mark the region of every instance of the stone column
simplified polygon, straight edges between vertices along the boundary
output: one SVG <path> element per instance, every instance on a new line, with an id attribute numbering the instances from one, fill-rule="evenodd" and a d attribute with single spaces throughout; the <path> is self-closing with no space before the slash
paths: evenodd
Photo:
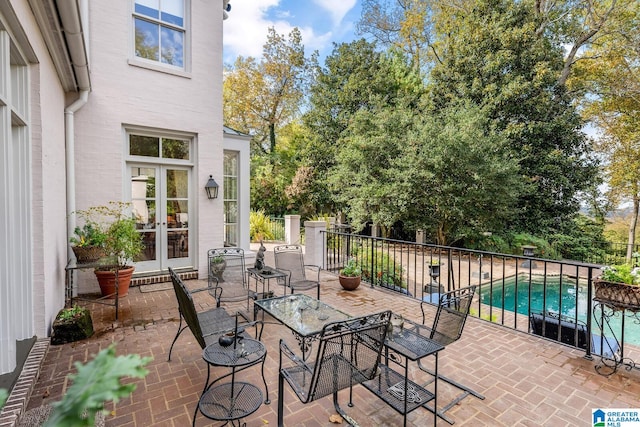
<path id="1" fill-rule="evenodd" d="M 300 235 L 300 215 L 285 215 L 285 240 L 286 244 L 301 244 Z"/>
<path id="2" fill-rule="evenodd" d="M 326 247 L 325 243 L 326 237 L 326 221 L 304 221 L 305 229 L 305 263 L 307 264 L 320 266 L 322 269 L 326 268 L 325 261 L 324 251 Z"/>

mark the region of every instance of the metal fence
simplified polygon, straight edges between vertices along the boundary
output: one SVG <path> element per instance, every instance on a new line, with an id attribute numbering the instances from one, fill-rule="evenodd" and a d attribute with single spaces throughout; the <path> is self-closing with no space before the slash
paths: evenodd
<path id="1" fill-rule="evenodd" d="M 627 252 L 630 246 L 631 248 L 631 253 L 640 252 L 640 244 L 631 245 L 627 243 L 618 243 L 606 242 L 601 247 L 595 248 L 579 260 L 582 261 L 606 265 L 610 265 L 623 264 L 627 262 Z"/>
<path id="2" fill-rule="evenodd" d="M 471 315 L 507 327 L 530 333 L 532 314 L 559 315 L 575 326 L 586 324 L 586 330 L 598 334 L 613 335 L 621 340 L 620 347 L 624 356 L 624 339 L 629 336 L 623 320 L 620 329 L 610 328 L 599 328 L 595 321 L 591 281 L 600 274 L 601 265 L 570 261 L 552 261 L 543 259 L 388 239 L 358 235 L 337 231 L 326 231 L 325 269 L 337 274 L 349 258 L 354 258 L 362 270 L 363 281 L 371 286 L 379 286 L 395 291 L 422 302 L 438 304 L 438 294 L 471 285 L 477 285 L 477 294 L 471 310 Z M 563 343 L 580 347 L 577 332 L 574 341 Z M 640 330 L 636 317 L 635 327 L 640 341 Z M 587 356 L 591 355 L 591 346 L 585 346 Z M 640 346 L 640 342 L 632 344 Z"/>
<path id="3" fill-rule="evenodd" d="M 285 219 L 282 217 L 269 216 L 269 222 L 270 232 L 273 237 L 272 241 L 281 242 L 285 242 Z"/>

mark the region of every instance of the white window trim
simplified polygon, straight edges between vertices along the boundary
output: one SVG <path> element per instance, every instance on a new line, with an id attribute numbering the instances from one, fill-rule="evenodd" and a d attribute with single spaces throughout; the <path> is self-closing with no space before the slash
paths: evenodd
<path id="1" fill-rule="evenodd" d="M 191 0 L 184 0 L 184 26 L 183 67 L 179 67 L 169 64 L 162 63 L 160 60 L 156 61 L 138 57 L 135 54 L 135 19 L 137 16 L 144 17 L 135 13 L 135 0 L 130 0 L 129 4 L 130 10 L 129 17 L 130 15 L 129 38 L 130 48 L 128 62 L 129 65 L 174 75 L 187 78 L 191 78 L 191 36 L 192 32 L 191 27 Z M 143 18 L 148 20 L 148 16 Z M 172 25 L 166 25 L 168 28 Z"/>

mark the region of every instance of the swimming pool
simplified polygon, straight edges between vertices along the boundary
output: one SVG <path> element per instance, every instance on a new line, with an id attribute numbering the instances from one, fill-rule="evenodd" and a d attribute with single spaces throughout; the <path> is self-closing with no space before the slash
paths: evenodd
<path id="1" fill-rule="evenodd" d="M 586 322 L 588 304 L 587 293 L 587 281 L 565 276 L 547 276 L 545 289 L 544 275 L 531 275 L 531 281 L 528 274 L 514 276 L 498 281 L 494 281 L 492 285 L 483 284 L 480 293 L 481 303 L 509 311 L 528 316 L 530 312 L 541 312 L 545 311 L 557 313 Z M 640 326 L 628 320 L 625 323 L 625 342 L 631 344 L 640 346 Z M 619 339 L 622 321 L 617 316 L 612 319 L 611 324 L 612 329 Z M 529 280 L 531 284 L 531 298 L 529 298 Z M 598 328 L 594 322 L 591 328 Z"/>

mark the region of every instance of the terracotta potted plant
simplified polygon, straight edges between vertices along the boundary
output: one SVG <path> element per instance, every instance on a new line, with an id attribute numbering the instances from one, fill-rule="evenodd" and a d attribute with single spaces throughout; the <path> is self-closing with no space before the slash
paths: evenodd
<path id="1" fill-rule="evenodd" d="M 339 273 L 339 282 L 344 289 L 349 291 L 354 290 L 360 285 L 361 279 L 362 270 L 357 264 L 355 258 L 350 258 L 347 262 L 344 267 Z"/>
<path id="2" fill-rule="evenodd" d="M 104 248 L 108 258 L 102 263 L 106 266 L 96 268 L 94 272 L 98 280 L 103 296 L 115 298 L 115 286 L 116 270 L 118 274 L 118 297 L 127 296 L 134 268 L 131 264 L 140 254 L 143 250 L 142 234 L 137 231 L 136 221 L 131 213 L 130 204 L 122 202 L 111 202 L 107 205 L 92 207 L 85 211 L 78 211 L 79 216 L 84 217 L 88 222 L 97 226 L 105 234 Z"/>
<path id="3" fill-rule="evenodd" d="M 633 267 L 628 264 L 608 266 L 603 268 L 601 276 L 597 278 L 593 281 L 595 289 L 595 295 L 594 299 L 610 307 L 615 310 L 629 310 L 635 312 L 640 312 L 640 267 Z M 634 258 L 637 258 L 640 254 L 634 254 Z"/>

